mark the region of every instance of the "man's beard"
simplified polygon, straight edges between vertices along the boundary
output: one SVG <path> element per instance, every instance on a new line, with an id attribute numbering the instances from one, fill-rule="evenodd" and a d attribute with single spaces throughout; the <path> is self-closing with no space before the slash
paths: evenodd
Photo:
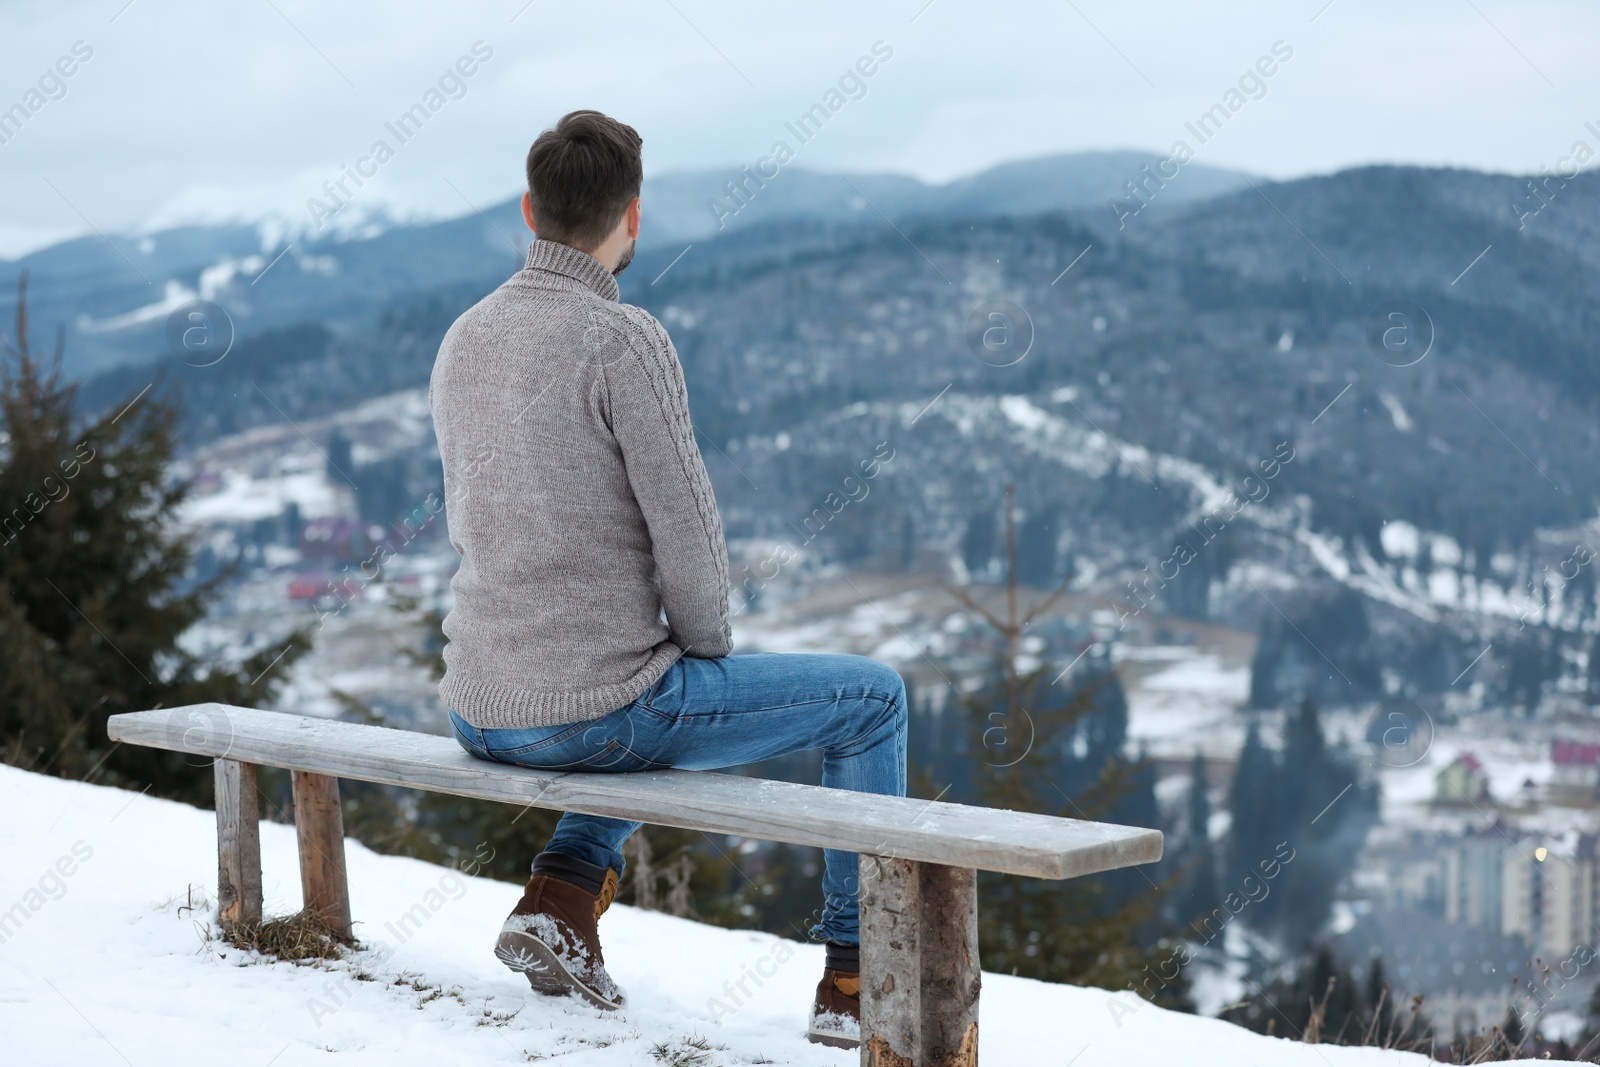
<path id="1" fill-rule="evenodd" d="M 635 252 L 636 240 L 630 242 L 629 246 L 624 250 L 616 266 L 612 271 L 613 276 L 620 275 L 631 263 L 634 257 Z"/>

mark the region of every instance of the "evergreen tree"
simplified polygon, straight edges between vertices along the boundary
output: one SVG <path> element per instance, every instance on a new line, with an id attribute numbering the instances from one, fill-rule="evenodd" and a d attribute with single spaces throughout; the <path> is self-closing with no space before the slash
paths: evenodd
<path id="1" fill-rule="evenodd" d="M 7 343 L 0 383 L 0 537 L 0 753 L 7 762 L 63 776 L 96 778 L 194 801 L 210 797 L 210 762 L 140 746 L 112 746 L 104 725 L 109 714 L 209 702 L 260 704 L 267 702 L 286 669 L 307 645 L 304 635 L 294 635 L 235 664 L 208 662 L 183 648 L 178 639 L 202 617 L 227 574 L 197 583 L 190 580 L 191 546 L 173 533 L 171 519 L 190 487 L 169 478 L 178 413 L 172 401 L 134 394 L 101 415 L 81 419 L 76 411 L 76 389 L 61 377 L 62 334 L 48 363 L 35 358 L 29 342 L 25 274 L 20 284 L 14 343 Z"/>
<path id="2" fill-rule="evenodd" d="M 1342 589 L 1288 609 L 1288 617 L 1263 620 L 1252 665 L 1250 704 L 1251 708 L 1273 708 L 1285 699 L 1308 695 L 1332 704 L 1345 705 L 1380 696 L 1383 691 L 1379 660 L 1362 596 L 1352 590 Z"/>
<path id="3" fill-rule="evenodd" d="M 1571 623 L 1575 629 L 1582 631 L 1587 623 L 1595 614 L 1596 578 L 1593 563 L 1581 565 L 1562 590 L 1563 607 L 1571 614 Z"/>
<path id="4" fill-rule="evenodd" d="M 1373 958 L 1367 974 L 1365 1001 L 1371 1016 L 1370 1030 L 1380 1040 L 1394 1029 L 1396 1016 L 1393 994 L 1388 983 L 1381 956 Z"/>
<path id="5" fill-rule="evenodd" d="M 345 466 L 355 491 L 358 516 L 363 522 L 379 525 L 385 525 L 416 508 L 421 495 L 413 496 L 410 490 L 406 456 L 393 456 L 353 468 Z"/>
<path id="6" fill-rule="evenodd" d="M 1121 758 L 1126 744 L 1129 715 L 1126 689 L 1107 656 L 1087 659 L 1083 680 L 1076 685 L 1076 690 L 1083 693 L 1088 702 L 1087 713 L 1078 720 L 1078 732 L 1083 740 L 1082 762 L 1096 770 L 1104 763 Z"/>
<path id="7" fill-rule="evenodd" d="M 1360 990 L 1349 971 L 1338 967 L 1331 951 L 1326 945 L 1319 945 L 1313 953 L 1310 968 L 1299 986 L 1301 995 L 1309 1005 L 1308 1026 L 1314 1026 L 1318 1033 L 1331 1043 L 1346 1043 L 1359 1040 L 1366 1028 L 1365 1006 L 1361 1003 Z"/>
<path id="8" fill-rule="evenodd" d="M 1527 1032 L 1521 1016 L 1514 1004 L 1507 1008 L 1506 1016 L 1501 1028 L 1501 1041 L 1507 1058 L 1521 1058 L 1521 1052 L 1527 1040 Z"/>
<path id="9" fill-rule="evenodd" d="M 1229 526 L 1208 540 L 1201 540 L 1192 526 L 1181 526 L 1175 535 L 1174 542 L 1188 546 L 1195 555 L 1181 567 L 1162 591 L 1163 599 L 1172 613 L 1196 619 L 1210 618 L 1210 601 L 1213 582 L 1225 579 L 1239 555 L 1236 527 Z"/>
<path id="10" fill-rule="evenodd" d="M 1584 681 L 1585 682 L 1584 693 L 1586 703 L 1592 706 L 1600 705 L 1600 634 L 1590 641 L 1587 653 Z"/>
<path id="11" fill-rule="evenodd" d="M 1212 912 L 1223 901 L 1218 878 L 1216 853 L 1208 831 L 1212 812 L 1204 757 L 1197 751 L 1191 766 L 1190 786 L 1187 793 L 1182 844 L 1178 852 L 1178 866 L 1183 878 L 1181 889 L 1175 894 L 1174 907 L 1176 921 L 1186 925 Z"/>
<path id="12" fill-rule="evenodd" d="M 1286 845 L 1293 856 L 1283 861 L 1264 899 L 1245 910 L 1242 917 L 1255 928 L 1282 938 L 1289 947 L 1298 949 L 1309 945 L 1330 915 L 1339 883 L 1352 868 L 1377 813 L 1377 788 L 1364 780 L 1355 761 L 1328 748 L 1315 703 L 1304 698 L 1286 718 L 1283 753 L 1276 755 L 1264 749 L 1253 723 L 1238 763 L 1230 806 L 1234 818 L 1229 847 L 1229 881 L 1260 875 L 1259 866 Z"/>
<path id="13" fill-rule="evenodd" d="M 350 483 L 355 469 L 352 443 L 346 435 L 337 428 L 330 435 L 327 447 L 325 476 L 329 482 L 342 485 Z"/>
<path id="14" fill-rule="evenodd" d="M 1096 664 L 1071 686 L 1058 685 L 1059 665 L 1043 661 L 1026 671 L 1019 666 L 1020 645 L 1027 628 L 1058 602 L 1065 586 L 1022 610 L 1017 533 L 1011 506 L 1013 489 L 1006 487 L 1005 525 L 1007 577 L 1005 614 L 997 615 L 961 588 L 950 592 L 994 631 L 993 665 L 976 691 L 964 697 L 979 764 L 976 770 L 976 797 L 989 806 L 1086 819 L 1107 819 L 1121 805 L 1144 806 L 1136 797 L 1141 790 L 1150 792 L 1148 819 L 1156 814 L 1147 768 L 1126 759 L 1120 751 L 1126 739 L 1126 696 L 1109 664 Z M 1135 873 L 1144 891 L 1131 899 L 1120 899 L 1105 876 L 1054 883 L 1003 875 L 980 875 L 980 939 L 986 967 L 1044 979 L 1113 988 L 1137 988 L 1165 1004 L 1187 1006 L 1187 975 L 1159 986 L 1142 987 L 1157 961 L 1167 955 L 1148 926 L 1160 909 L 1166 889 Z M 1093 769 L 1076 789 L 1072 780 L 1080 769 Z M 1109 717 L 1105 723 L 1089 725 L 1102 710 Z"/>
<path id="15" fill-rule="evenodd" d="M 305 524 L 301 509 L 298 502 L 290 501 L 282 514 L 282 529 L 284 543 L 290 546 L 297 546 L 300 541 Z"/>
<path id="16" fill-rule="evenodd" d="M 1307 767 L 1320 767 L 1326 760 L 1327 748 L 1320 721 L 1320 712 L 1315 703 L 1308 698 L 1302 698 L 1286 719 L 1284 734 L 1284 750 L 1285 762 Z"/>
<path id="17" fill-rule="evenodd" d="M 1577 1044 L 1581 1055 L 1590 1056 L 1600 1049 L 1600 984 L 1597 984 L 1591 993 L 1587 1003 L 1582 1030 Z"/>
<path id="18" fill-rule="evenodd" d="M 1276 706 L 1279 701 L 1277 682 L 1277 673 L 1282 655 L 1283 638 L 1277 627 L 1264 619 L 1259 627 L 1256 647 L 1251 663 L 1249 707 L 1253 709 L 1264 709 Z"/>
<path id="19" fill-rule="evenodd" d="M 1225 884 L 1235 886 L 1241 878 L 1254 872 L 1258 863 L 1273 854 L 1275 847 L 1284 839 L 1273 840 L 1278 773 L 1275 755 L 1262 743 L 1258 720 L 1252 715 L 1244 743 L 1237 759 L 1229 797 L 1230 829 L 1228 838 Z"/>
<path id="20" fill-rule="evenodd" d="M 1021 584 L 1042 588 L 1053 586 L 1056 582 L 1059 564 L 1059 523 L 1057 513 L 1052 509 L 1044 509 L 1026 517 L 1014 537 L 1011 562 L 1016 571 L 1017 579 Z"/>
<path id="21" fill-rule="evenodd" d="M 1253 989 L 1250 998 L 1226 1010 L 1221 1018 L 1256 1031 L 1317 1043 L 1427 1050 L 1434 1027 L 1421 1011 L 1420 997 L 1403 1012 L 1391 1003 L 1394 995 L 1383 980 L 1382 965 L 1375 962 L 1368 974 L 1365 994 L 1348 969 L 1340 965 L 1327 945 L 1319 945 L 1299 959 L 1290 975 Z"/>
<path id="22" fill-rule="evenodd" d="M 1513 642 L 1505 655 L 1507 667 L 1501 687 L 1502 698 L 1507 704 L 1522 709 L 1524 714 L 1531 717 L 1537 709 L 1547 687 L 1559 677 L 1562 665 L 1561 648 L 1550 628 L 1543 626 L 1530 627 L 1526 634 Z"/>
<path id="23" fill-rule="evenodd" d="M 962 544 L 963 562 L 968 572 L 974 574 L 981 573 L 987 569 L 995 554 L 995 517 L 990 509 L 972 513 L 967 519 Z"/>
<path id="24" fill-rule="evenodd" d="M 1187 795 L 1185 832 L 1191 845 L 1210 845 L 1209 826 L 1212 811 L 1204 756 L 1197 751 L 1191 763 L 1190 785 Z"/>

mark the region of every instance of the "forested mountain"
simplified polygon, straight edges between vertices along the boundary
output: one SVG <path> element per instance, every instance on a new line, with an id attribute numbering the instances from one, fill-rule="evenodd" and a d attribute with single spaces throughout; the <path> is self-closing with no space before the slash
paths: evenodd
<path id="1" fill-rule="evenodd" d="M 322 321 L 344 332 L 362 332 L 389 304 L 462 285 L 478 292 L 520 264 L 526 233 L 517 196 L 492 204 L 449 203 L 445 210 L 466 212 L 440 222 L 402 224 L 364 216 L 357 222 L 308 230 L 303 219 L 268 218 L 247 224 L 181 227 L 139 235 L 87 235 L 0 264 L 0 313 L 10 316 L 15 273 L 26 268 L 34 278 L 34 317 L 67 328 L 68 370 L 84 375 L 121 363 L 146 361 L 168 348 L 164 335 L 170 313 L 192 298 L 221 303 L 241 337 L 304 321 Z M 1100 207 L 1159 159 L 1144 152 L 1089 152 L 1009 163 L 939 186 L 896 174 L 827 175 L 789 164 L 767 180 L 739 166 L 651 177 L 642 191 L 647 221 L 640 247 L 670 247 L 669 259 L 688 243 L 781 221 L 804 220 L 846 224 L 953 214 L 987 217 Z M 1236 172 L 1192 164 L 1182 185 L 1162 198 L 1172 204 L 1244 186 L 1246 177 Z"/>
<path id="2" fill-rule="evenodd" d="M 1280 659 L 1260 691 L 1317 691 L 1324 702 L 1439 689 L 1479 650 L 1482 629 L 1516 623 L 1518 641 L 1539 641 L 1542 670 L 1559 670 L 1559 645 L 1594 620 L 1591 570 L 1569 560 L 1600 495 L 1600 363 L 1595 330 L 1600 182 L 1588 174 L 1562 184 L 1452 170 L 1376 167 L 1182 200 L 1187 171 L 1136 199 L 1029 215 L 947 206 L 886 218 L 874 212 L 754 220 L 713 238 L 646 248 L 623 280 L 624 298 L 650 308 L 670 329 L 689 377 L 693 411 L 731 536 L 801 540 L 822 557 L 890 569 L 954 563 L 980 574 L 994 567 L 996 514 L 1004 484 L 1016 483 L 1027 578 L 1047 586 L 1072 571 L 1130 618 L 1148 601 L 1167 611 L 1261 627 Z M 348 244 L 317 298 L 277 305 L 256 294 L 295 274 L 218 286 L 213 299 L 254 309 L 234 316 L 242 339 L 222 363 L 195 368 L 163 356 L 164 381 L 189 391 L 191 441 L 265 421 L 316 414 L 425 382 L 437 342 L 453 317 L 510 272 L 518 230 L 475 217 Z M 850 514 L 818 534 L 806 520 L 884 445 L 893 453 Z M 85 402 L 107 404 L 151 380 L 145 365 L 88 380 Z M 448 227 L 489 227 L 478 251 L 437 251 Z M 356 275 L 369 280 L 357 306 L 332 307 Z"/>

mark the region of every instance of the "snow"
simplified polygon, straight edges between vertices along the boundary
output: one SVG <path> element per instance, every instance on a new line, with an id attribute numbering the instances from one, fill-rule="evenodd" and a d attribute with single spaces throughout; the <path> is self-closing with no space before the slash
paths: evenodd
<path id="1" fill-rule="evenodd" d="M 1231 758 L 1242 744 L 1245 724 L 1237 710 L 1247 702 L 1249 691 L 1249 666 L 1228 664 L 1219 656 L 1207 653 L 1195 654 L 1186 650 L 1186 657 L 1152 674 L 1132 680 L 1127 689 L 1130 739 L 1146 748 L 1152 754 L 1167 757 L 1185 757 L 1198 750 L 1214 758 Z"/>
<path id="2" fill-rule="evenodd" d="M 139 306 L 129 311 L 98 320 L 86 315 L 80 316 L 77 325 L 80 330 L 86 333 L 98 333 L 109 332 L 164 318 L 180 307 L 196 298 L 196 293 L 178 281 L 169 280 L 164 283 L 163 294 L 159 300 Z"/>
<path id="3" fill-rule="evenodd" d="M 214 300 L 225 291 L 236 277 L 255 275 L 268 263 L 263 256 L 249 255 L 240 259 L 226 258 L 215 264 L 201 269 L 198 278 L 198 290 L 188 287 L 180 281 L 168 279 L 164 283 L 162 298 L 120 314 L 112 315 L 98 320 L 86 315 L 79 317 L 78 327 L 86 333 L 101 333 L 114 331 L 164 318 L 182 306 L 197 299 Z M 148 249 L 140 247 L 146 254 L 155 247 L 152 241 Z"/>
<path id="4" fill-rule="evenodd" d="M 194 526 L 223 522 L 245 522 L 278 516 L 291 503 L 297 504 L 306 519 L 339 516 L 349 509 L 341 493 L 327 482 L 324 473 L 313 464 L 313 457 L 306 456 L 303 470 L 259 478 L 241 470 L 231 469 L 222 472 L 218 489 L 210 494 L 192 496 L 181 505 L 178 518 L 183 525 Z"/>
<path id="5" fill-rule="evenodd" d="M 216 1062 L 246 1065 L 520 1063 L 559 1055 L 565 1063 L 656 1066 L 652 1048 L 704 1037 L 711 1045 L 705 1064 L 854 1065 L 859 1054 L 810 1045 L 803 1036 L 806 1011 L 822 965 L 821 949 L 758 933 L 724 930 L 619 905 L 602 922 L 610 969 L 630 996 L 625 1010 L 605 1014 L 574 1001 L 539 998 L 491 955 L 495 935 L 521 888 L 348 844 L 352 907 L 365 948 L 353 960 L 299 967 L 247 955 L 206 937 L 216 869 L 212 813 L 126 791 L 54 779 L 0 765 L 0 803 L 12 817 L 0 825 L 0 917 L 0 1022 L 9 1064 L 122 1063 L 133 1065 Z M 1165 1011 L 1128 994 L 985 974 L 981 1054 L 986 1063 L 1071 1062 L 1077 1067 L 1234 1067 L 1240 1063 L 1276 1067 L 1424 1067 L 1419 1055 L 1301 1044 L 1254 1034 L 1219 1021 Z M 300 906 L 293 828 L 264 822 L 261 835 L 267 911 L 282 915 Z"/>
<path id="6" fill-rule="evenodd" d="M 1386 553 L 1391 557 L 1411 559 L 1417 556 L 1419 549 L 1419 531 L 1414 525 L 1403 520 L 1389 520 L 1380 528 L 1380 541 Z"/>
<path id="7" fill-rule="evenodd" d="M 1396 430 L 1403 433 L 1412 430 L 1413 423 L 1398 397 L 1389 392 L 1380 390 L 1378 395 L 1381 402 L 1390 414 L 1393 425 Z"/>
<path id="8" fill-rule="evenodd" d="M 820 618 L 799 617 L 788 611 L 758 611 L 737 615 L 733 621 L 735 648 L 787 653 L 826 653 L 846 650 L 895 664 L 906 664 L 923 656 L 927 648 L 941 643 L 941 634 L 924 632 L 917 627 L 913 605 L 921 599 L 915 590 L 857 604 Z M 908 635 L 907 628 L 919 635 L 920 642 Z"/>

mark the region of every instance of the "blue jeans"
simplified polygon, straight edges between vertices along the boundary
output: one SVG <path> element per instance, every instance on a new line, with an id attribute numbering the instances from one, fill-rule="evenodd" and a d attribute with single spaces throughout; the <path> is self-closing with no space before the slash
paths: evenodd
<path id="1" fill-rule="evenodd" d="M 706 770 L 742 765 L 805 750 L 823 751 L 822 786 L 886 795 L 905 796 L 907 708 L 903 681 L 894 670 L 869 659 L 850 655 L 752 654 L 713 659 L 682 657 L 633 703 L 597 719 L 532 729 L 478 729 L 452 711 L 449 718 L 458 743 L 478 758 L 546 769 L 621 772 L 667 768 Z M 565 812 L 547 848 L 621 873 L 625 866 L 620 847 L 641 823 Z M 847 944 L 859 944 L 856 854 L 827 848 L 823 881 L 824 907 L 810 937 Z"/>

